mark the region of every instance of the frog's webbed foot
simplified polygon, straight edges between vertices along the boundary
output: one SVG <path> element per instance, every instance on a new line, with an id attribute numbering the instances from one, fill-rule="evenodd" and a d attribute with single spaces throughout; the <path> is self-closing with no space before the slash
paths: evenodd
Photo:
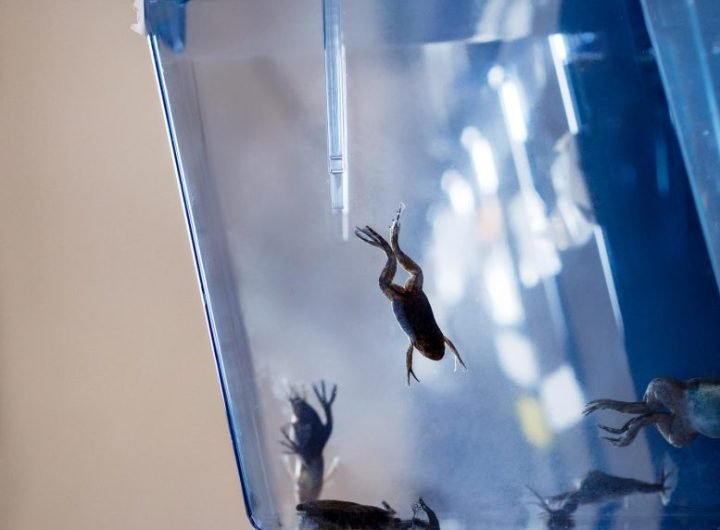
<path id="1" fill-rule="evenodd" d="M 285 454 L 298 455 L 300 454 L 301 447 L 291 438 L 288 432 L 288 426 L 286 425 L 280 429 L 284 439 L 280 440 L 279 443 L 286 449 Z"/>
<path id="2" fill-rule="evenodd" d="M 413 370 L 412 365 L 412 359 L 413 351 L 414 347 L 412 343 L 411 343 L 408 348 L 406 355 L 407 382 L 408 386 L 410 385 L 410 379 L 411 375 L 417 382 L 420 382 Z"/>
<path id="3" fill-rule="evenodd" d="M 650 410 L 645 402 L 626 402 L 608 399 L 596 399 L 587 403 L 583 410 L 583 414 L 586 416 L 598 410 L 613 410 L 624 413 L 633 414 L 644 414 L 649 412 Z"/>
<path id="4" fill-rule="evenodd" d="M 405 207 L 404 203 L 400 203 L 400 205 L 390 225 L 390 236 L 393 249 L 395 251 L 399 248 L 398 246 L 399 234 L 401 225 L 400 220 Z"/>
<path id="5" fill-rule="evenodd" d="M 467 367 L 460 355 L 457 349 L 453 343 L 448 337 L 444 337 L 444 341 L 449 348 L 452 352 L 454 356 L 454 371 L 457 371 L 457 367 L 458 361 L 467 372 Z"/>
<path id="6" fill-rule="evenodd" d="M 337 393 L 337 385 L 333 385 L 331 392 L 330 398 L 327 397 L 327 391 L 325 381 L 320 381 L 320 387 L 313 385 L 313 390 L 318 400 L 325 410 L 329 409 L 332 405 L 336 397 Z"/>
<path id="7" fill-rule="evenodd" d="M 383 249 L 388 254 L 392 255 L 392 250 L 388 242 L 377 232 L 369 226 L 365 226 L 364 228 L 355 227 L 354 232 L 357 237 L 363 241 L 373 246 Z"/>
<path id="8" fill-rule="evenodd" d="M 401 216 L 405 209 L 405 204 L 401 202 L 395 216 L 392 221 L 390 226 L 391 234 L 395 231 L 399 229 L 400 220 Z"/>
<path id="9" fill-rule="evenodd" d="M 656 423 L 669 416 L 664 413 L 645 413 L 630 419 L 621 428 L 615 428 L 603 425 L 598 425 L 599 428 L 608 433 L 619 435 L 614 437 L 602 437 L 619 447 L 623 447 L 628 445 L 633 442 L 640 430 L 645 427 Z"/>

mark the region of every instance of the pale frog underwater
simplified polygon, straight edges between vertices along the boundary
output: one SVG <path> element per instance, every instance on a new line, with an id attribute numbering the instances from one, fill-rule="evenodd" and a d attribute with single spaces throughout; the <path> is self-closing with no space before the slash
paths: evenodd
<path id="1" fill-rule="evenodd" d="M 614 435 L 605 438 L 616 446 L 627 446 L 632 442 L 643 427 L 654 425 L 668 443 L 679 448 L 688 445 L 700 434 L 709 438 L 720 438 L 720 380 L 696 378 L 685 381 L 665 377 L 654 379 L 649 383 L 642 402 L 626 402 L 607 399 L 599 399 L 588 402 L 584 410 L 585 415 L 605 409 L 636 415 L 619 428 L 599 425 L 601 429 Z"/>

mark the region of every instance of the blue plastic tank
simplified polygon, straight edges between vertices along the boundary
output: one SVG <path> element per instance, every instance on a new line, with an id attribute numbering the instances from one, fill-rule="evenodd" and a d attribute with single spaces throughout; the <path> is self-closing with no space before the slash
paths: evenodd
<path id="1" fill-rule="evenodd" d="M 553 528 L 716 528 L 720 527 L 720 313 L 720 3 L 716 0 L 262 0 L 146 0 L 145 16 L 239 470 L 250 519 L 258 529 L 439 528 L 446 530 Z M 427 308 L 416 299 L 420 269 Z M 448 338 L 467 367 L 454 370 L 453 353 Z M 380 273 L 397 262 L 393 285 Z M 395 225 L 402 256 L 391 242 Z"/>

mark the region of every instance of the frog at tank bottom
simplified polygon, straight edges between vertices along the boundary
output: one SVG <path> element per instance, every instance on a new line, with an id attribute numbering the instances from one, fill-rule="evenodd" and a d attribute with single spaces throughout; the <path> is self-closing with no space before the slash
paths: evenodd
<path id="1" fill-rule="evenodd" d="M 381 235 L 369 226 L 362 228 L 356 227 L 354 233 L 361 240 L 384 251 L 388 258 L 379 278 L 380 289 L 391 302 L 393 311 L 400 326 L 410 340 L 406 355 L 407 380 L 409 385 L 411 376 L 419 381 L 412 368 L 412 357 L 414 348 L 431 360 L 441 360 L 444 356 L 446 344 L 454 355 L 456 369 L 458 360 L 465 369 L 465 364 L 452 341 L 443 334 L 436 321 L 430 304 L 423 290 L 423 272 L 419 265 L 403 252 L 399 246 L 400 218 L 405 205 L 401 205 L 390 227 L 390 244 Z M 392 283 L 399 263 L 411 276 L 404 285 Z"/>
<path id="2" fill-rule="evenodd" d="M 320 416 L 301 394 L 292 388 L 289 398 L 293 414 L 290 425 L 280 429 L 284 439 L 280 442 L 286 449 L 288 454 L 297 456 L 294 469 L 288 465 L 288 472 L 294 483 L 295 497 L 298 502 L 304 502 L 318 499 L 323 485 L 336 466 L 338 459 L 334 460 L 326 475 L 323 453 L 324 448 L 333 430 L 333 423 L 332 406 L 337 394 L 337 386 L 334 385 L 328 397 L 325 381 L 321 381 L 320 386 L 313 385 L 313 390 L 324 412 L 325 418 L 325 424 L 321 421 Z"/>
<path id="3" fill-rule="evenodd" d="M 666 471 L 662 473 L 659 481 L 655 483 L 611 475 L 598 470 L 590 470 L 580 482 L 576 489 L 549 497 L 544 497 L 528 486 L 529 490 L 536 496 L 547 515 L 547 523 L 549 528 L 574 528 L 573 515 L 580 505 L 595 504 L 600 504 L 626 497 L 638 493 L 659 493 L 663 504 L 667 503 L 671 489 L 668 480 L 670 473 Z"/>
<path id="4" fill-rule="evenodd" d="M 413 506 L 413 515 L 411 519 L 405 520 L 399 518 L 396 513 L 385 501 L 382 508 L 345 501 L 335 500 L 320 500 L 298 504 L 297 508 L 300 530 L 440 530 L 439 521 L 434 511 L 420 498 Z"/>
<path id="5" fill-rule="evenodd" d="M 587 415 L 599 410 L 611 410 L 636 415 L 619 428 L 599 425 L 599 428 L 613 435 L 604 438 L 617 446 L 627 446 L 632 442 L 643 427 L 654 424 L 665 440 L 673 446 L 679 448 L 686 446 L 699 435 L 711 438 L 720 438 L 720 379 L 708 379 L 698 378 L 685 381 L 665 377 L 654 379 L 649 383 L 642 402 L 626 402 L 607 399 L 599 399 L 588 402 L 583 413 Z"/>

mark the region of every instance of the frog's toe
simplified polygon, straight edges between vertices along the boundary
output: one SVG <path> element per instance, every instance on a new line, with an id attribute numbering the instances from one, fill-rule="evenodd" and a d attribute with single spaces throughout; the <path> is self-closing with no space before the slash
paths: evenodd
<path id="1" fill-rule="evenodd" d="M 623 438 L 621 437 L 602 437 L 603 439 L 608 441 L 614 445 L 615 446 L 620 447 L 627 444 L 623 444 Z"/>
<path id="2" fill-rule="evenodd" d="M 604 400 L 594 400 L 589 402 L 588 402 L 583 409 L 582 413 L 586 416 L 602 408 L 602 406 L 600 402 Z"/>
<path id="3" fill-rule="evenodd" d="M 354 232 L 356 236 L 363 241 L 373 246 L 383 248 L 387 244 L 380 235 L 369 226 L 365 226 L 364 228 L 355 227 Z"/>
<path id="4" fill-rule="evenodd" d="M 600 424 L 596 426 L 602 430 L 609 433 L 614 434 L 620 434 L 624 433 L 627 429 L 627 427 L 616 428 Z"/>
<path id="5" fill-rule="evenodd" d="M 407 384 L 410 385 L 411 381 L 411 376 L 417 382 L 419 383 L 420 381 L 412 369 L 409 369 L 407 372 Z"/>

